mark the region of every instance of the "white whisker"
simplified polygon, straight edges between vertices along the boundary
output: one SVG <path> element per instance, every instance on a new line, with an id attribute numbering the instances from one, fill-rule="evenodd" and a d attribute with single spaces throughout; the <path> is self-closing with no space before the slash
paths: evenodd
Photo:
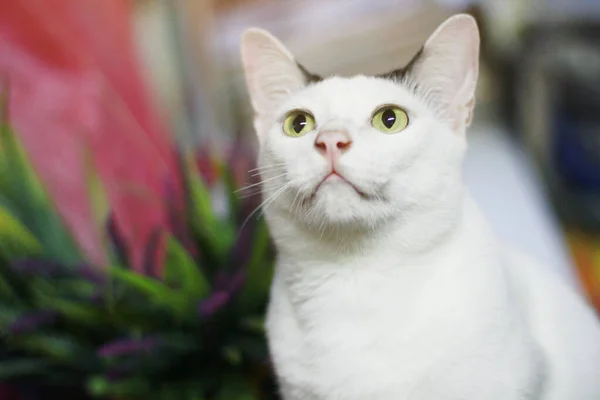
<path id="1" fill-rule="evenodd" d="M 262 191 L 260 190 L 256 190 L 256 191 L 248 193 L 246 193 L 243 195 L 237 196 L 237 198 L 241 199 L 245 199 L 261 194 Z"/>
<path id="2" fill-rule="evenodd" d="M 293 200 L 290 208 L 293 215 L 298 214 L 296 213 L 300 210 L 299 209 L 301 202 L 300 203 L 301 199 L 296 205 L 296 202 L 301 192 L 299 191 L 298 190 Z"/>
<path id="3" fill-rule="evenodd" d="M 265 173 L 274 172 L 276 172 L 282 168 L 280 167 L 273 167 L 273 168 L 262 170 L 249 175 L 250 177 L 254 177 L 259 176 Z"/>
<path id="4" fill-rule="evenodd" d="M 291 187 L 291 182 L 288 182 L 278 189 L 251 212 L 246 218 L 242 224 L 240 229 L 240 233 L 242 231 L 248 222 L 256 213 L 259 210 L 263 207 L 269 202 L 273 201 L 288 188 Z M 259 216 L 261 215 L 263 214 L 259 214 Z"/>
<path id="5" fill-rule="evenodd" d="M 271 196 L 270 201 L 262 206 L 261 212 L 259 213 L 259 217 L 263 215 L 267 207 L 269 207 L 276 199 L 278 197 L 290 188 L 291 188 L 291 184 L 288 183 L 288 184 L 279 189 L 275 196 Z"/>
<path id="6" fill-rule="evenodd" d="M 285 173 L 269 178 L 247 186 L 238 189 L 234 192 L 236 193 L 253 188 L 262 184 L 273 180 L 278 179 L 287 175 L 288 174 Z"/>
<path id="7" fill-rule="evenodd" d="M 282 166 L 286 164 L 284 163 L 275 163 L 277 164 L 272 164 L 264 166 L 260 166 L 256 168 L 247 171 L 250 173 L 257 171 L 262 171 L 274 168 L 277 168 Z"/>

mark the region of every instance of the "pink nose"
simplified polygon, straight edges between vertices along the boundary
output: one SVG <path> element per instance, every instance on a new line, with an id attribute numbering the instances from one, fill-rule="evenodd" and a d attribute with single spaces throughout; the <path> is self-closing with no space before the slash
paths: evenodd
<path id="1" fill-rule="evenodd" d="M 347 150 L 351 147 L 352 141 L 348 134 L 343 131 L 336 130 L 334 131 L 325 131 L 320 133 L 315 140 L 315 148 L 324 155 L 328 156 L 334 159 L 342 155 Z"/>

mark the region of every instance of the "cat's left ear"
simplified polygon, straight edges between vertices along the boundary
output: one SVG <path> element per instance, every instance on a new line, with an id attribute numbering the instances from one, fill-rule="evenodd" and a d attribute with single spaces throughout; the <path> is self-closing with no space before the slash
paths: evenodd
<path id="1" fill-rule="evenodd" d="M 279 105 L 283 101 L 290 95 L 302 89 L 312 79 L 317 77 L 306 72 L 294 59 L 291 53 L 276 38 L 266 31 L 256 28 L 252 28 L 245 31 L 242 38 L 241 52 L 246 81 L 253 107 L 258 117 L 274 112 Z"/>
<path id="2" fill-rule="evenodd" d="M 468 14 L 460 14 L 451 17 L 438 27 L 425 44 L 421 52 L 409 71 L 410 76 L 422 89 L 440 112 L 440 116 L 448 121 L 455 132 L 462 133 L 471 122 L 475 100 L 475 92 L 478 74 L 480 36 L 475 19 Z"/>

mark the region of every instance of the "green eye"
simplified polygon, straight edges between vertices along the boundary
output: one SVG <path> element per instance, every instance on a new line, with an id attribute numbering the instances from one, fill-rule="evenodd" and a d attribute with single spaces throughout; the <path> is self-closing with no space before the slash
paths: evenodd
<path id="1" fill-rule="evenodd" d="M 408 123 L 408 116 L 406 112 L 397 106 L 385 106 L 377 111 L 372 118 L 372 126 L 376 129 L 384 133 L 396 133 L 401 131 L 407 127 Z"/>
<path id="2" fill-rule="evenodd" d="M 286 135 L 293 137 L 299 137 L 313 130 L 315 126 L 315 120 L 313 116 L 307 112 L 298 110 L 296 110 L 291 112 L 287 115 L 283 124 L 283 130 Z"/>

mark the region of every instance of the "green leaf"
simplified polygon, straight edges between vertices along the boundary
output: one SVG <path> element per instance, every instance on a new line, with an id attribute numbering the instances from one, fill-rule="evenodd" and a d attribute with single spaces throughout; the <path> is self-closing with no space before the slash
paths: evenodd
<path id="1" fill-rule="evenodd" d="M 227 361 L 231 364 L 235 366 L 239 366 L 241 364 L 242 360 L 242 354 L 239 348 L 232 346 L 226 346 L 223 350 L 223 355 Z"/>
<path id="2" fill-rule="evenodd" d="M 183 318 L 188 311 L 193 302 L 186 298 L 185 293 L 170 288 L 161 281 L 155 279 L 135 272 L 117 267 L 109 267 L 109 271 L 112 277 L 129 287 L 136 290 L 146 296 L 150 301 L 159 306 L 161 306 L 174 312 L 179 319 Z"/>
<path id="3" fill-rule="evenodd" d="M 10 127 L 4 113 L 0 118 L 0 191 L 3 205 L 34 234 L 43 247 L 48 257 L 56 261 L 68 263 L 80 262 L 81 256 L 70 235 L 63 223 L 29 161 L 25 151 Z"/>
<path id="4" fill-rule="evenodd" d="M 32 353 L 52 359 L 63 362 L 76 365 L 84 359 L 90 359 L 91 354 L 79 343 L 70 338 L 56 335 L 36 334 L 18 336 L 11 341 L 18 347 Z"/>
<path id="5" fill-rule="evenodd" d="M 104 398 L 108 396 L 133 396 L 136 398 L 147 398 L 147 396 L 150 392 L 150 384 L 148 380 L 136 377 L 135 378 L 125 379 L 114 382 L 110 382 L 103 376 L 99 375 L 93 377 L 88 380 L 86 386 L 88 391 L 93 397 Z"/>
<path id="6" fill-rule="evenodd" d="M 163 384 L 157 396 L 151 398 L 158 400 L 205 400 L 204 393 L 205 390 L 194 382 L 194 384 L 190 384 L 186 382 L 177 382 L 172 384 L 166 385 Z M 235 398 L 230 400 L 236 400 Z"/>
<path id="7" fill-rule="evenodd" d="M 162 400 L 178 399 L 182 399 L 183 398 L 182 394 L 183 390 L 179 388 L 173 387 L 163 387 L 158 394 L 157 399 Z"/>
<path id="8" fill-rule="evenodd" d="M 260 363 L 268 352 L 267 346 L 263 335 L 232 335 L 229 340 L 230 345 L 238 348 L 246 361 L 251 361 Z"/>
<path id="9" fill-rule="evenodd" d="M 264 316 L 249 316 L 242 319 L 240 323 L 240 327 L 241 327 L 249 332 L 263 335 L 265 331 L 265 323 Z"/>
<path id="10" fill-rule="evenodd" d="M 196 351 L 199 347 L 198 338 L 194 335 L 187 332 L 183 333 L 175 333 L 169 332 L 165 333 L 161 333 L 153 332 L 160 337 L 161 348 L 166 349 L 172 354 L 188 354 L 193 351 Z"/>
<path id="11" fill-rule="evenodd" d="M 237 302 L 243 310 L 254 310 L 265 305 L 267 300 L 273 273 L 273 264 L 270 255 L 270 241 L 266 224 L 262 222 L 257 226 L 253 242 L 252 254 L 247 269 L 246 280 Z"/>
<path id="12" fill-rule="evenodd" d="M 226 383 L 222 388 L 216 396 L 216 400 L 259 400 L 259 397 L 252 386 L 249 382 L 239 377 L 227 377 Z"/>
<path id="13" fill-rule="evenodd" d="M 145 395 L 150 392 L 150 383 L 148 379 L 138 378 L 129 379 L 120 381 L 111 384 L 110 391 L 109 393 L 114 396 L 132 396 Z"/>
<path id="14" fill-rule="evenodd" d="M 202 271 L 185 249 L 174 237 L 169 236 L 167 240 L 165 264 L 165 279 L 168 284 L 181 288 L 194 300 L 198 300 L 207 295 L 210 290 L 210 285 Z"/>
<path id="15" fill-rule="evenodd" d="M 13 378 L 23 378 L 24 376 L 31 375 L 38 373 L 42 373 L 46 370 L 51 367 L 52 363 L 48 360 L 44 359 L 18 359 L 14 360 L 13 359 L 0 362 L 0 382 L 9 380 Z"/>
<path id="16" fill-rule="evenodd" d="M 236 224 L 239 222 L 235 219 L 239 216 L 236 215 L 236 210 L 239 210 L 243 203 L 240 198 L 239 193 L 240 187 L 232 171 L 223 165 L 221 174 L 223 177 L 223 181 L 227 194 L 227 201 L 230 213 L 230 220 L 232 224 Z"/>
<path id="17" fill-rule="evenodd" d="M 17 275 L 4 260 L 0 259 L 0 299 L 9 301 L 13 304 L 22 304 L 28 301 L 31 290 L 28 286 L 26 280 Z"/>
<path id="18" fill-rule="evenodd" d="M 6 306 L 0 304 L 0 333 L 6 332 L 8 328 L 13 322 L 17 318 L 21 315 L 24 314 L 24 310 L 20 310 L 12 307 Z"/>
<path id="19" fill-rule="evenodd" d="M 179 398 L 182 400 L 205 400 L 205 398 L 203 394 L 205 392 L 201 389 L 199 388 L 187 388 L 189 389 L 185 389 L 183 395 Z"/>
<path id="20" fill-rule="evenodd" d="M 15 174 L 20 178 L 24 178 L 27 184 L 36 181 L 36 176 L 32 168 L 27 159 L 26 153 L 10 127 L 8 119 L 8 95 L 7 91 L 3 91 L 0 95 L 0 173 L 0 189 L 5 189 L 4 184 L 14 182 L 15 178 L 13 174 Z M 44 191 L 40 185 L 33 185 L 29 188 L 31 195 L 42 197 L 44 196 Z"/>
<path id="21" fill-rule="evenodd" d="M 162 282 L 156 279 L 125 269 L 118 267 L 109 267 L 109 271 L 112 277 L 125 284 L 130 287 L 134 288 L 141 292 L 146 294 L 151 297 L 156 298 L 167 298 L 172 294 L 171 289 Z"/>
<path id="22" fill-rule="evenodd" d="M 93 283 L 83 279 L 79 279 L 70 277 L 66 278 L 59 278 L 49 279 L 42 277 L 30 277 L 28 280 L 28 284 L 34 292 L 34 296 L 42 301 L 43 301 L 48 297 L 53 297 L 76 298 L 82 300 L 87 300 L 96 293 L 97 286 Z"/>
<path id="23" fill-rule="evenodd" d="M 95 397 L 105 397 L 109 392 L 110 384 L 106 378 L 106 377 L 99 375 L 89 378 L 86 384 L 86 386 L 88 393 Z"/>
<path id="24" fill-rule="evenodd" d="M 204 396 L 205 389 L 196 381 L 191 384 L 189 384 L 181 389 L 180 397 L 169 397 L 169 399 L 194 400 L 207 400 Z"/>
<path id="25" fill-rule="evenodd" d="M 29 230 L 19 221 L 11 215 L 4 209 L 0 208 L 0 250 L 1 254 L 5 259 L 9 260 L 26 256 L 35 256 L 41 254 L 42 248 L 40 244 Z"/>
<path id="26" fill-rule="evenodd" d="M 98 289 L 98 286 L 95 284 L 86 280 L 80 279 L 60 279 L 53 282 L 53 286 L 55 287 L 57 295 L 73 297 L 84 299 L 88 299 L 94 295 Z"/>
<path id="27" fill-rule="evenodd" d="M 18 296 L 17 295 L 14 290 L 11 286 L 8 281 L 3 275 L 1 271 L 0 272 L 0 298 L 5 299 L 14 299 Z"/>
<path id="28" fill-rule="evenodd" d="M 96 327 L 106 321 L 105 315 L 97 308 L 78 301 L 71 301 L 54 297 L 43 297 L 38 305 L 39 307 L 43 306 L 53 310 L 64 316 L 67 320 L 76 322 L 85 325 Z"/>
<path id="29" fill-rule="evenodd" d="M 207 247 L 214 251 L 219 258 L 225 257 L 228 251 L 235 238 L 235 230 L 231 225 L 217 218 L 214 212 L 212 194 L 209 188 L 204 184 L 195 164 L 192 153 L 185 155 L 187 183 L 190 197 L 189 211 L 190 217 L 190 223 L 193 230 L 205 240 L 208 242 Z"/>
<path id="30" fill-rule="evenodd" d="M 91 205 L 92 216 L 97 237 L 100 238 L 103 249 L 108 252 L 110 248 L 105 225 L 109 215 L 110 211 L 108 196 L 94 162 L 91 150 L 87 147 L 84 156 L 84 164 L 88 193 Z"/>

